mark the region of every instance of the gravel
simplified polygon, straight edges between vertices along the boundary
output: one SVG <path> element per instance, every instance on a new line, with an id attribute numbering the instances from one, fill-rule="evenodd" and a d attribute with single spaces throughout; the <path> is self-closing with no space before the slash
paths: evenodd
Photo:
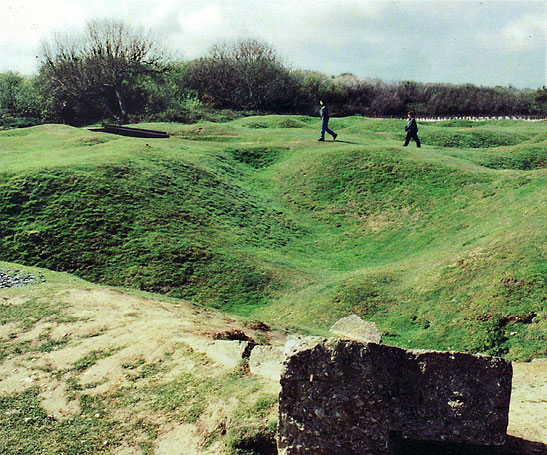
<path id="1" fill-rule="evenodd" d="M 42 274 L 38 274 L 38 276 L 35 276 L 28 273 L 23 272 L 19 270 L 5 270 L 0 272 L 0 288 L 8 288 L 43 283 L 45 279 Z"/>

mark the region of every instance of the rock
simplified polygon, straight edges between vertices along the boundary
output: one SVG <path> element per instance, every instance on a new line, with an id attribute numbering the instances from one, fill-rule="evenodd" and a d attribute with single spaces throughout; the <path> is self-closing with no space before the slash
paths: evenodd
<path id="1" fill-rule="evenodd" d="M 382 338 L 381 334 L 377 328 L 375 323 L 362 320 L 358 315 L 350 315 L 339 320 L 334 324 L 330 330 L 332 334 L 342 338 L 365 342 L 382 343 Z"/>
<path id="2" fill-rule="evenodd" d="M 258 345 L 253 348 L 250 354 L 249 363 L 250 372 L 254 374 L 274 380 L 279 381 L 285 357 L 283 350 L 284 349 L 280 347 Z"/>
<path id="3" fill-rule="evenodd" d="M 308 348 L 314 346 L 320 341 L 325 339 L 317 336 L 307 336 L 293 335 L 289 335 L 288 337 L 283 351 L 286 358 L 301 350 Z"/>
<path id="4" fill-rule="evenodd" d="M 36 277 L 32 275 L 27 273 L 23 273 L 18 270 L 9 270 L 5 271 L 0 271 L 0 288 L 7 288 L 23 286 L 28 285 L 37 284 L 45 281 L 44 277 L 40 273 L 40 277 Z"/>
<path id="5" fill-rule="evenodd" d="M 348 340 L 330 339 L 317 341 L 313 345 L 302 343 L 300 349 L 292 349 L 281 377 L 281 390 L 279 402 L 279 435 L 278 446 L 280 455 L 298 455 L 303 454 L 326 455 L 340 454 L 349 455 L 367 454 L 382 455 L 390 453 L 391 438 L 487 445 L 500 445 L 504 443 L 507 428 L 512 376 L 512 364 L 504 359 L 478 355 L 429 351 L 414 351 L 372 343 L 364 343 Z"/>
<path id="6" fill-rule="evenodd" d="M 239 365 L 242 359 L 249 357 L 253 345 L 247 341 L 227 340 L 217 340 L 207 343 L 205 351 L 206 355 L 215 361 L 223 365 L 227 368 L 234 368 Z"/>

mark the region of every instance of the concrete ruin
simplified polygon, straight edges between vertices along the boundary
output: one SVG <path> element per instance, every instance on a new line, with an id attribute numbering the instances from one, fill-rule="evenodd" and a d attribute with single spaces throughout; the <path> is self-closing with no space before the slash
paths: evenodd
<path id="1" fill-rule="evenodd" d="M 372 343 L 335 339 L 304 341 L 299 349 L 292 346 L 281 377 L 279 436 L 278 447 L 280 455 L 380 455 L 393 453 L 391 441 L 397 438 L 483 445 L 501 445 L 505 442 L 512 380 L 512 367 L 510 362 L 489 356 L 429 351 L 414 351 Z"/>
<path id="2" fill-rule="evenodd" d="M 340 319 L 331 327 L 330 331 L 332 334 L 341 338 L 364 342 L 382 343 L 382 336 L 375 323 L 363 320 L 358 316 L 354 314 Z"/>
<path id="3" fill-rule="evenodd" d="M 257 345 L 252 349 L 249 359 L 249 369 L 251 373 L 275 381 L 279 381 L 281 374 L 284 357 L 283 349 L 278 347 Z"/>

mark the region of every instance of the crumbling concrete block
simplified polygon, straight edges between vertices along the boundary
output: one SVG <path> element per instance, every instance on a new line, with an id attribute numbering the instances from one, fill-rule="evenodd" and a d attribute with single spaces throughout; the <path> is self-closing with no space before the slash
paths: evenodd
<path id="1" fill-rule="evenodd" d="M 285 358 L 287 358 L 298 352 L 307 348 L 315 346 L 319 342 L 323 341 L 325 339 L 323 337 L 315 336 L 289 335 L 286 342 L 283 350 Z"/>
<path id="2" fill-rule="evenodd" d="M 330 332 L 338 337 L 358 341 L 365 342 L 382 343 L 382 336 L 375 323 L 367 321 L 365 321 L 356 315 L 350 315 L 339 320 L 331 327 Z"/>
<path id="3" fill-rule="evenodd" d="M 279 382 L 285 356 L 282 347 L 256 345 L 251 352 L 249 360 L 249 368 L 251 373 L 270 379 L 277 381 Z"/>
<path id="4" fill-rule="evenodd" d="M 227 368 L 234 368 L 239 365 L 243 358 L 249 357 L 253 345 L 247 341 L 229 340 L 216 340 L 207 343 L 204 350 L 207 356 Z"/>
<path id="5" fill-rule="evenodd" d="M 364 343 L 347 340 L 330 339 L 317 342 L 312 346 L 304 345 L 288 357 L 281 378 L 281 390 L 279 404 L 279 453 L 283 455 L 382 455 L 390 453 L 390 440 L 393 436 L 430 441 L 439 441 L 485 445 L 500 445 L 504 443 L 507 428 L 512 376 L 511 362 L 489 356 L 429 351 L 414 351 L 371 343 Z"/>

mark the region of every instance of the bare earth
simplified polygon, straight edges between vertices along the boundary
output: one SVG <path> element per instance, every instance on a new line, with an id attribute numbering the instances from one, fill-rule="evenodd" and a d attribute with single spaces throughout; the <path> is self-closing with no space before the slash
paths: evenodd
<path id="1" fill-rule="evenodd" d="M 151 363 L 161 360 L 169 352 L 171 365 L 160 380 L 166 382 L 176 377 L 178 373 L 192 368 L 191 360 L 177 353 L 177 347 L 184 343 L 194 350 L 209 355 L 218 369 L 227 369 L 231 359 L 223 361 L 221 352 L 214 352 L 213 334 L 231 329 L 239 329 L 274 345 L 282 345 L 285 339 L 284 334 L 274 331 L 259 334 L 242 326 L 233 318 L 188 304 L 163 302 L 108 289 L 92 287 L 68 289 L 57 293 L 54 298 L 66 305 L 63 314 L 69 322 L 39 322 L 28 330 L 15 323 L 0 325 L 0 340 L 38 344 L 46 332 L 53 341 L 66 340 L 61 348 L 44 353 L 26 354 L 10 354 L 0 365 L 0 395 L 8 395 L 38 386 L 42 407 L 57 420 L 65 419 L 80 412 L 78 401 L 70 399 L 66 377 L 55 372 L 72 370 L 77 382 L 90 394 L 107 394 L 122 386 L 131 384 L 131 371 L 122 366 L 138 362 Z M 543 359 L 528 363 L 514 363 L 513 388 L 508 433 L 511 437 L 508 442 L 516 453 L 547 453 L 547 360 Z M 224 449 L 215 444 L 204 449 L 203 440 L 208 425 L 213 426 L 229 414 L 231 404 L 227 402 L 211 405 L 197 424 L 174 422 L 158 415 L 159 430 L 153 448 L 154 454 L 220 454 Z M 0 305 L 21 305 L 28 300 L 26 288 L 0 290 Z M 94 351 L 111 352 L 108 356 L 97 361 L 89 368 L 74 372 L 74 363 Z M 121 455 L 135 455 L 145 453 L 136 445 L 126 442 L 113 448 L 110 453 Z M 264 390 L 279 391 L 279 383 L 262 378 Z M 154 413 L 148 408 L 136 409 L 130 412 L 149 416 Z M 129 421 L 136 417 L 129 414 L 121 417 Z M 122 414 L 130 411 L 119 409 Z"/>

